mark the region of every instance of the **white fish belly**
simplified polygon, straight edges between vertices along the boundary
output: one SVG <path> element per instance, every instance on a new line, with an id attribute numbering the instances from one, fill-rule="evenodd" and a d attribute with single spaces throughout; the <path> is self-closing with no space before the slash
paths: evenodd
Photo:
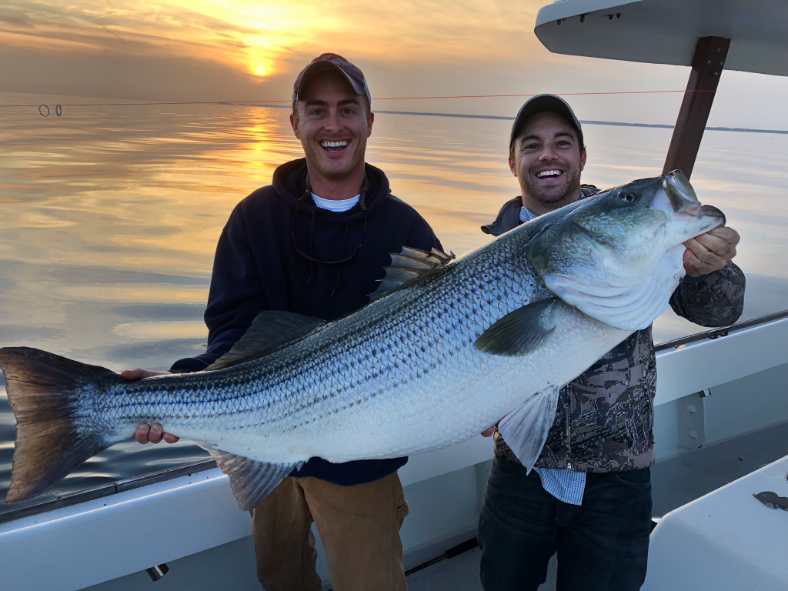
<path id="1" fill-rule="evenodd" d="M 224 433 L 212 434 L 223 441 L 220 448 L 262 461 L 280 463 L 303 461 L 311 457 L 321 457 L 333 462 L 399 457 L 447 446 L 475 436 L 527 401 L 530 397 L 551 385 L 562 385 L 575 378 L 631 333 L 596 322 L 576 310 L 569 308 L 549 339 L 533 352 L 521 357 L 491 355 L 466 347 L 441 365 L 439 370 L 405 386 L 387 388 L 385 394 L 322 417 L 307 426 L 288 433 L 274 430 L 246 435 L 240 438 Z M 357 393 L 352 398 L 363 398 L 363 394 Z"/>

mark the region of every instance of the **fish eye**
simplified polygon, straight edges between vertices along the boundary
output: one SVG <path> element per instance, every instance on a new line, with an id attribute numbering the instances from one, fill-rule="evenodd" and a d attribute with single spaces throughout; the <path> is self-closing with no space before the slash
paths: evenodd
<path id="1" fill-rule="evenodd" d="M 636 198 L 634 194 L 630 193 L 626 193 L 621 195 L 620 196 L 621 199 L 627 202 L 633 202 Z"/>

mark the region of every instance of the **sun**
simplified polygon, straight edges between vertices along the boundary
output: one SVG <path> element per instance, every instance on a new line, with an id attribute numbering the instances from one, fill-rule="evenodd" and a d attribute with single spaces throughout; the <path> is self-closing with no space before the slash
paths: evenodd
<path id="1" fill-rule="evenodd" d="M 265 77 L 275 73 L 275 69 L 274 60 L 270 58 L 252 54 L 247 61 L 249 70 L 255 77 Z"/>
<path id="2" fill-rule="evenodd" d="M 257 77 L 265 77 L 270 75 L 275 72 L 274 61 L 274 56 L 277 52 L 278 48 L 269 44 L 263 45 L 259 37 L 246 48 L 246 59 L 247 67 L 251 74 Z"/>

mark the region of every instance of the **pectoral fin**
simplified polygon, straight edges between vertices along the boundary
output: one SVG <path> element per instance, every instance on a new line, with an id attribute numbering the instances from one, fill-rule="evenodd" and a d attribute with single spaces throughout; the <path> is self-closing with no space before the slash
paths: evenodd
<path id="1" fill-rule="evenodd" d="M 559 393 L 559 386 L 551 386 L 546 389 L 533 395 L 527 402 L 502 419 L 498 426 L 498 430 L 510 448 L 529 473 L 538 459 L 545 442 L 549 431 L 554 421 Z"/>
<path id="2" fill-rule="evenodd" d="M 249 511 L 257 506 L 280 484 L 283 479 L 295 469 L 303 464 L 274 464 L 259 462 L 243 457 L 213 449 L 205 448 L 212 456 L 221 470 L 229 477 L 232 491 L 242 511 Z"/>
<path id="3" fill-rule="evenodd" d="M 496 355 L 511 356 L 521 356 L 529 353 L 540 346 L 550 335 L 556 327 L 554 315 L 557 307 L 561 305 L 557 298 L 548 298 L 527 305 L 512 312 L 500 319 L 480 335 L 473 347 L 479 351 Z"/>

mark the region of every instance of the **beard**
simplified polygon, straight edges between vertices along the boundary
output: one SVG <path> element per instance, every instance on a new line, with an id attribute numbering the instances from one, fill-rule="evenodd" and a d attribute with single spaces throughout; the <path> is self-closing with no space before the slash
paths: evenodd
<path id="1" fill-rule="evenodd" d="M 579 190 L 581 171 L 579 166 L 571 166 L 564 171 L 560 178 L 562 182 L 556 186 L 545 187 L 538 184 L 530 173 L 525 174 L 521 176 L 526 194 L 530 198 L 543 203 L 548 204 L 560 203 L 575 197 L 574 193 Z"/>
<path id="2" fill-rule="evenodd" d="M 334 160 L 327 157 L 320 146 L 311 145 L 304 145 L 305 152 L 310 169 L 313 173 L 317 173 L 324 178 L 331 181 L 340 181 L 356 172 L 359 166 L 364 164 L 365 145 L 357 145 L 354 143 L 346 149 L 353 149 L 353 151 L 343 155 L 344 157 L 340 160 Z"/>

